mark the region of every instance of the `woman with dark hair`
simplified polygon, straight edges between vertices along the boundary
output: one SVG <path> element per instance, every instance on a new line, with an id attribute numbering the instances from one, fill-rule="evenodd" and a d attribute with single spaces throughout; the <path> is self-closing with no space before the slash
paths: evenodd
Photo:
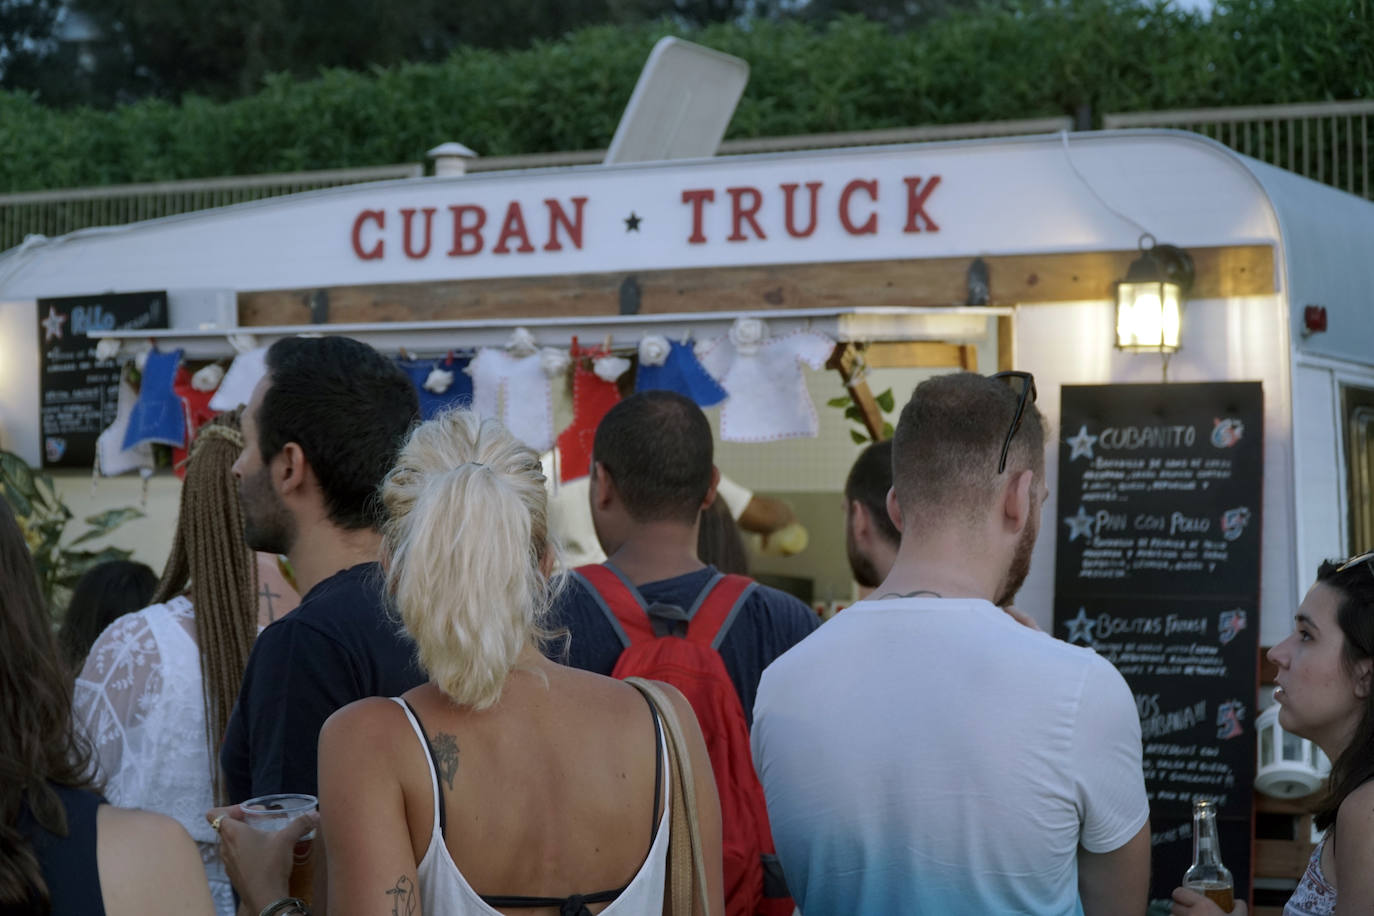
<path id="1" fill-rule="evenodd" d="M 749 575 L 748 555 L 734 517 L 724 500 L 716 498 L 708 508 L 702 511 L 698 535 L 698 556 L 702 563 L 715 566 L 720 572 L 728 574 Z"/>
<path id="2" fill-rule="evenodd" d="M 220 916 L 234 913 L 232 891 L 219 856 L 218 838 L 201 813 L 222 799 L 217 751 L 237 695 L 250 649 L 258 630 L 260 569 L 255 553 L 245 544 L 243 516 L 231 467 L 244 446 L 238 411 L 217 416 L 200 429 L 190 448 L 173 546 L 150 606 L 119 619 L 97 639 L 75 684 L 76 717 L 95 743 L 98 766 L 111 802 L 156 811 L 176 818 L 197 842 Z"/>
<path id="3" fill-rule="evenodd" d="M 93 643 L 104 630 L 119 617 L 147 606 L 157 584 L 157 576 L 147 564 L 126 560 L 116 560 L 100 564 L 87 571 L 77 582 L 67 607 L 59 633 L 59 643 L 73 672 L 79 672 Z"/>
<path id="4" fill-rule="evenodd" d="M 176 822 L 158 815 L 115 808 L 105 803 L 92 783 L 89 749 L 73 728 L 69 676 L 53 635 L 28 549 L 8 503 L 0 499 L 0 655 L 0 912 L 82 916 L 189 913 L 208 916 L 213 910 L 194 845 Z"/>
<path id="5" fill-rule="evenodd" d="M 1279 723 L 1285 730 L 1316 743 L 1333 762 L 1326 793 L 1315 814 L 1314 824 L 1324 832 L 1298 887 L 1284 909 L 1285 916 L 1315 916 L 1374 912 L 1374 683 L 1374 551 L 1341 563 L 1324 562 L 1316 581 L 1297 611 L 1295 632 L 1269 651 L 1269 658 L 1279 667 L 1274 698 L 1280 706 Z M 1173 893 L 1175 916 L 1211 916 L 1222 911 L 1212 902 L 1184 887 Z M 1235 913 L 1244 916 L 1245 904 L 1237 902 Z"/>

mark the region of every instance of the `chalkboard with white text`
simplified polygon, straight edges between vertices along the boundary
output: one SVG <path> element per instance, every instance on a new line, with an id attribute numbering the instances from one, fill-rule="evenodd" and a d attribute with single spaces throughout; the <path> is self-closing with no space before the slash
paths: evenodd
<path id="1" fill-rule="evenodd" d="M 1145 782 L 1154 825 L 1172 830 L 1188 821 L 1194 799 L 1207 798 L 1218 804 L 1224 859 L 1235 873 L 1238 897 L 1247 896 L 1255 751 L 1254 717 L 1257 682 L 1263 459 L 1263 394 L 1260 382 L 1063 387 L 1061 395 L 1054 635 L 1094 649 L 1118 668 L 1134 693 L 1143 733 Z M 1183 875 L 1156 869 L 1151 898 L 1166 897 Z"/>
<path id="2" fill-rule="evenodd" d="M 167 296 L 165 291 L 38 299 L 40 363 L 39 391 L 43 440 L 43 467 L 91 468 L 99 434 L 116 419 L 120 365 L 118 359 L 99 360 L 95 348 L 104 331 L 167 328 Z"/>

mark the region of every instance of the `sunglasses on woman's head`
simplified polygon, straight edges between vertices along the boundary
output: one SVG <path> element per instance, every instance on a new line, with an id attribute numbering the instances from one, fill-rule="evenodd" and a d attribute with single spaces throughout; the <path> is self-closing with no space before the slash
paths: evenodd
<path id="1" fill-rule="evenodd" d="M 1034 402 L 1037 397 L 1034 379 L 1032 373 L 1021 371 L 1002 371 L 989 376 L 989 378 L 1006 382 L 1018 396 L 1018 403 L 1001 451 L 998 469 L 999 475 L 1005 471 L 1009 449 L 1012 441 L 1021 424 L 1027 401 Z"/>

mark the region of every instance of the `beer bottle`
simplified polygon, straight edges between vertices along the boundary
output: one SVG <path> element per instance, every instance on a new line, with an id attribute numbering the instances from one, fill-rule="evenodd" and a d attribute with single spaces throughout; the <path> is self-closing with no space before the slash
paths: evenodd
<path id="1" fill-rule="evenodd" d="M 1203 894 L 1214 902 L 1226 913 L 1231 913 L 1234 909 L 1233 879 L 1230 871 L 1222 864 L 1216 818 L 1216 808 L 1213 802 L 1205 800 L 1195 802 L 1193 818 L 1193 863 L 1186 872 L 1183 881 L 1185 887 Z"/>

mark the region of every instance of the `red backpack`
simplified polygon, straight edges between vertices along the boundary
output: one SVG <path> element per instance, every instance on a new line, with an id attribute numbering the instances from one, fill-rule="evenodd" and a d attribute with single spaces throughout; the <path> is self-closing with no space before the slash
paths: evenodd
<path id="1" fill-rule="evenodd" d="M 726 916 L 790 916 L 794 909 L 777 866 L 762 787 L 753 767 L 748 730 L 741 701 L 717 650 L 756 583 L 746 576 L 715 574 L 689 610 L 666 604 L 647 605 L 639 591 L 610 564 L 581 566 L 572 572 L 604 612 L 625 647 L 611 674 L 617 678 L 636 676 L 667 682 L 683 693 L 695 713 L 705 739 L 720 798 L 722 825 Z"/>

